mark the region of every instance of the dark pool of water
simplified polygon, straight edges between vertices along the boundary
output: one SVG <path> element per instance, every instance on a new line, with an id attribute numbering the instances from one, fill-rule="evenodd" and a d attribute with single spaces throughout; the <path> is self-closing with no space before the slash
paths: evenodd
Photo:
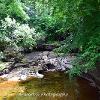
<path id="1" fill-rule="evenodd" d="M 60 72 L 47 72 L 49 73 L 45 73 L 45 75 L 44 79 L 40 80 L 42 79 L 34 79 L 30 81 L 26 82 L 20 83 L 20 86 L 24 86 L 25 88 L 25 89 L 24 93 L 20 94 L 15 94 L 17 95 L 8 100 L 99 100 L 99 96 L 98 92 L 96 88 L 90 85 L 91 83 L 88 81 L 84 79 L 80 78 L 75 79 L 71 80 L 69 80 L 68 75 L 67 77 L 64 73 Z"/>

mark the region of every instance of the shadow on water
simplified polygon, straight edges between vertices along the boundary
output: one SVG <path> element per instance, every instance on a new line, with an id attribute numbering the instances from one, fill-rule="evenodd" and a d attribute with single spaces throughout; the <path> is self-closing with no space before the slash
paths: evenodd
<path id="1" fill-rule="evenodd" d="M 16 96 L 14 96 L 8 99 L 1 99 L 4 100 L 99 100 L 99 97 L 97 89 L 94 87 L 90 86 L 90 82 L 84 79 L 78 77 L 77 79 L 74 79 L 70 81 L 67 75 L 66 75 L 62 72 L 47 72 L 46 74 L 45 72 L 45 77 L 42 79 L 37 79 L 35 78 L 29 81 L 25 82 L 23 82 L 19 83 L 20 87 L 24 87 L 25 89 L 23 93 L 16 93 Z"/>

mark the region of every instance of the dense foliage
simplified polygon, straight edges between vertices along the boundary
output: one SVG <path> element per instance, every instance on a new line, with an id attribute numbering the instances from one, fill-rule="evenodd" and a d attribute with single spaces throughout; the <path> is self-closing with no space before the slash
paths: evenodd
<path id="1" fill-rule="evenodd" d="M 21 46 L 25 48 L 26 47 L 31 47 L 35 45 L 40 41 L 44 39 L 45 39 L 46 42 L 53 41 L 60 41 L 61 47 L 60 47 L 55 50 L 56 52 L 65 53 L 69 53 L 73 51 L 75 52 L 75 48 L 76 49 L 78 53 L 77 58 L 74 63 L 74 68 L 73 68 L 69 71 L 71 76 L 72 75 L 79 75 L 83 72 L 87 72 L 88 70 L 93 69 L 96 64 L 97 60 L 100 56 L 100 5 L 100 0 L 0 0 L 0 9 L 1 7 L 0 14 L 1 23 L 0 28 L 0 48 L 4 48 L 12 43 L 18 46 L 19 47 Z"/>
<path id="2" fill-rule="evenodd" d="M 24 5 L 19 1 L 21 0 L 0 0 L 0 10 L 1 8 L 0 13 L 0 18 L 3 18 L 7 16 L 8 15 L 12 16 L 13 17 L 20 18 L 18 19 L 28 20 L 29 18 L 28 13 L 27 15 L 25 11 L 24 10 L 24 6 L 23 8 Z"/>

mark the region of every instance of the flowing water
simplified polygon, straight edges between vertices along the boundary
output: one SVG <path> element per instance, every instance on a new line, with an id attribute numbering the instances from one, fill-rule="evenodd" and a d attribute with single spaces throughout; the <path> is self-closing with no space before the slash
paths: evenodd
<path id="1" fill-rule="evenodd" d="M 48 72 L 43 74 L 45 74 L 45 77 L 43 79 L 39 79 L 35 78 L 29 81 L 17 83 L 18 82 L 1 82 L 0 85 L 0 100 L 99 100 L 99 95 L 97 89 L 94 87 L 90 85 L 92 84 L 88 81 L 84 79 L 78 77 L 78 78 L 71 80 L 69 80 L 68 76 L 62 72 Z M 3 88 L 4 87 L 6 88 Z M 7 89 L 8 88 L 10 89 Z"/>

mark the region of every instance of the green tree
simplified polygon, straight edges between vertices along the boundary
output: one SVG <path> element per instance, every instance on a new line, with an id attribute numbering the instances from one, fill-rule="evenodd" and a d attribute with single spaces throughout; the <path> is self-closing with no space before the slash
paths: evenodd
<path id="1" fill-rule="evenodd" d="M 18 17 L 24 20 L 28 20 L 29 18 L 29 17 L 24 10 L 24 8 L 22 2 L 19 0 L 0 0 L 0 10 L 1 8 L 0 13 L 0 18 L 4 18 L 8 16 L 6 15 L 9 15 L 13 17 Z"/>

